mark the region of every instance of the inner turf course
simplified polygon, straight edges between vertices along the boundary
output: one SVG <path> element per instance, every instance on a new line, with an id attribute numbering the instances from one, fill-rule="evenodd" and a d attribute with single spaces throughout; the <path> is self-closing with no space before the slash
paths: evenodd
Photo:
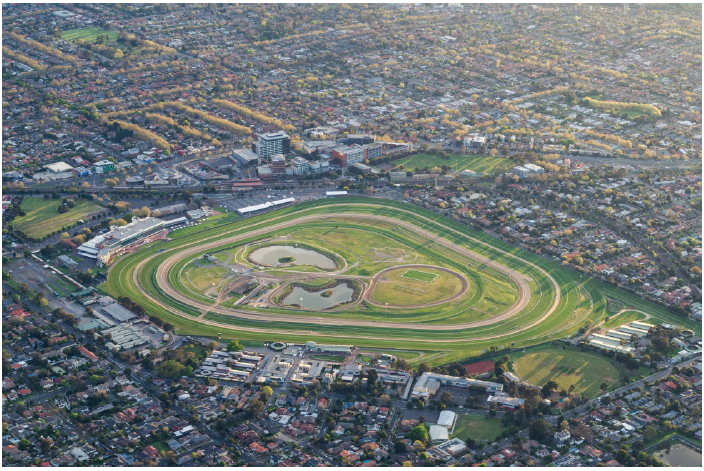
<path id="1" fill-rule="evenodd" d="M 404 349 L 437 352 L 428 363 L 441 364 L 483 352 L 491 346 L 527 346 L 570 335 L 588 321 L 595 322 L 606 316 L 606 297 L 620 300 L 627 306 L 649 313 L 651 321 L 671 322 L 701 333 L 701 326 L 623 291 L 589 278 L 581 279 L 575 272 L 429 211 L 407 204 L 371 198 L 350 197 L 343 199 L 307 202 L 170 241 L 146 247 L 117 261 L 110 269 L 107 282 L 101 287 L 114 296 L 127 296 L 144 307 L 147 311 L 174 325 L 180 334 L 221 336 L 256 343 L 262 341 L 298 342 L 311 339 L 327 343 L 349 343 L 364 347 L 397 348 L 402 343 Z M 375 218 L 413 229 L 415 234 L 423 234 L 434 243 L 469 255 L 475 260 L 485 260 L 518 278 L 516 283 L 522 293 L 510 312 L 478 323 L 449 325 L 427 323 L 406 325 L 396 322 L 383 322 L 383 312 L 378 315 L 379 322 L 329 317 L 311 317 L 309 313 L 277 313 L 272 310 L 224 310 L 218 307 L 210 309 L 207 300 L 196 301 L 177 292 L 167 291 L 177 280 L 174 269 L 169 272 L 164 265 L 168 258 L 173 263 L 186 256 L 182 252 L 208 251 L 204 244 L 222 245 L 228 238 L 238 239 L 243 244 L 256 240 L 280 223 L 298 224 L 308 216 L 346 218 L 353 223 Z"/>

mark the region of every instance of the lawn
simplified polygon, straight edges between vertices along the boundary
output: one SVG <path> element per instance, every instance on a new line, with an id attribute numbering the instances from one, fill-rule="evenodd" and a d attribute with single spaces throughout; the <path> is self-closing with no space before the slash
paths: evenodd
<path id="1" fill-rule="evenodd" d="M 644 320 L 647 317 L 642 313 L 631 311 L 626 311 L 615 316 L 611 317 L 606 321 L 604 322 L 603 327 L 607 329 L 612 329 L 619 326 L 632 323 L 631 322 Z"/>
<path id="2" fill-rule="evenodd" d="M 403 278 L 407 278 L 427 283 L 431 283 L 440 275 L 410 269 L 405 272 L 402 276 Z"/>
<path id="3" fill-rule="evenodd" d="M 107 35 L 110 41 L 114 41 L 118 38 L 119 34 L 117 31 L 111 30 L 105 30 L 98 28 L 81 28 L 64 31 L 61 35 L 62 40 L 73 41 L 81 39 L 85 41 L 93 41 L 100 35 Z"/>
<path id="4" fill-rule="evenodd" d="M 62 199 L 49 199 L 30 197 L 32 198 L 25 198 L 22 204 L 22 210 L 27 214 L 15 218 L 12 222 L 15 229 L 20 231 L 30 238 L 41 239 L 55 231 L 59 231 L 67 229 L 73 226 L 79 220 L 85 218 L 88 214 L 101 209 L 100 205 L 84 199 L 76 199 L 74 207 L 67 212 L 62 214 L 58 213 L 58 209 L 62 203 Z"/>
<path id="5" fill-rule="evenodd" d="M 611 362 L 596 354 L 579 351 L 552 349 L 545 351 L 525 354 L 513 362 L 513 370 L 522 380 L 535 386 L 541 387 L 551 380 L 556 381 L 559 390 L 568 390 L 570 386 L 574 384 L 576 393 L 584 393 L 592 398 L 600 393 L 600 384 L 605 383 L 610 387 L 619 381 L 619 371 Z"/>
<path id="6" fill-rule="evenodd" d="M 424 169 L 426 167 L 431 168 L 446 166 L 451 167 L 453 171 L 460 172 L 467 170 L 482 174 L 491 174 L 502 173 L 507 171 L 517 164 L 513 161 L 504 157 L 500 157 L 469 155 L 463 155 L 449 154 L 450 159 L 444 159 L 437 155 L 427 154 L 417 154 L 410 157 L 394 161 L 394 165 L 403 165 L 406 170 Z"/>
<path id="7" fill-rule="evenodd" d="M 454 432 L 450 438 L 459 438 L 464 441 L 469 437 L 476 441 L 481 441 L 492 442 L 502 435 L 504 428 L 499 417 L 492 417 L 467 414 L 458 416 Z"/>
<path id="8" fill-rule="evenodd" d="M 231 275 L 231 272 L 227 269 L 215 266 L 216 267 L 198 268 L 191 268 L 185 275 L 192 286 L 199 290 L 205 290 L 215 285 L 222 284 L 223 280 Z"/>

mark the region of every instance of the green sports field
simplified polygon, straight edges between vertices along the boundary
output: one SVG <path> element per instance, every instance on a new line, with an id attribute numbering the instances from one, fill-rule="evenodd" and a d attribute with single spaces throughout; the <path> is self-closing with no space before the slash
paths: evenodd
<path id="1" fill-rule="evenodd" d="M 670 322 L 701 333 L 701 325 L 591 278 L 581 279 L 577 273 L 427 210 L 404 203 L 360 197 L 311 201 L 218 226 L 164 243 L 147 246 L 117 261 L 110 269 L 107 282 L 100 287 L 113 296 L 127 296 L 176 327 L 179 334 L 231 337 L 254 344 L 264 341 L 298 342 L 312 340 L 322 343 L 358 345 L 392 353 L 391 348 L 413 352 L 413 361 L 437 365 L 482 354 L 492 347 L 508 346 L 523 347 L 570 336 L 587 322 L 598 322 L 606 317 L 606 299 L 618 299 L 627 308 L 649 312 L 652 321 Z M 186 285 L 185 269 L 205 253 L 231 253 L 235 262 L 247 266 L 245 255 L 252 245 L 264 242 L 301 244 L 340 258 L 340 264 L 334 272 L 305 267 L 265 269 L 269 293 L 275 292 L 277 283 L 303 276 L 329 280 L 339 276 L 355 279 L 371 287 L 370 281 L 383 270 L 395 266 L 401 274 L 411 268 L 425 273 L 426 268 L 404 267 L 412 264 L 429 265 L 454 271 L 468 279 L 469 287 L 465 295 L 429 308 L 408 306 L 398 309 L 387 309 L 364 299 L 336 312 L 313 313 L 276 306 L 212 306 L 213 299 Z M 518 285 L 507 273 L 519 274 L 525 295 L 518 305 Z M 403 279 L 429 287 L 438 283 L 439 278 L 432 283 Z"/>
<path id="2" fill-rule="evenodd" d="M 111 30 L 105 30 L 98 28 L 81 28 L 65 31 L 61 35 L 61 39 L 68 41 L 82 40 L 87 41 L 93 41 L 100 35 L 107 35 L 110 41 L 114 41 L 118 38 L 119 34 L 117 31 Z"/>
<path id="3" fill-rule="evenodd" d="M 62 203 L 62 199 L 48 199 L 33 197 L 24 198 L 22 205 L 22 209 L 27 214 L 15 218 L 12 222 L 13 227 L 17 230 L 22 231 L 27 237 L 40 239 L 55 231 L 70 228 L 79 220 L 85 218 L 86 215 L 101 209 L 100 205 L 84 199 L 77 199 L 73 208 L 68 212 L 61 214 L 58 213 L 58 208 Z"/>
<path id="4" fill-rule="evenodd" d="M 418 154 L 409 157 L 393 161 L 393 164 L 397 166 L 403 165 L 404 170 L 409 170 L 414 171 L 416 168 L 423 169 L 427 167 L 432 170 L 435 167 L 439 167 L 446 166 L 451 167 L 453 171 L 460 172 L 467 170 L 482 174 L 489 174 L 502 173 L 507 171 L 516 165 L 515 162 L 504 157 L 449 154 L 450 159 L 444 159 L 439 156 L 430 154 Z"/>
<path id="5" fill-rule="evenodd" d="M 492 442 L 502 435 L 504 428 L 499 417 L 490 417 L 486 415 L 480 415 L 466 414 L 458 416 L 454 431 L 450 438 L 458 438 L 464 441 L 470 438 L 479 442 Z"/>

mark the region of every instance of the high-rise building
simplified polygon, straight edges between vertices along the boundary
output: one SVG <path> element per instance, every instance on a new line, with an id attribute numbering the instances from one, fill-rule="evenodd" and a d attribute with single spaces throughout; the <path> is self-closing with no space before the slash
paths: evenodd
<path id="1" fill-rule="evenodd" d="M 256 153 L 261 159 L 267 159 L 277 154 L 282 154 L 285 156 L 290 153 L 290 137 L 283 130 L 275 133 L 269 133 L 259 136 L 259 140 L 252 143 L 252 151 Z"/>

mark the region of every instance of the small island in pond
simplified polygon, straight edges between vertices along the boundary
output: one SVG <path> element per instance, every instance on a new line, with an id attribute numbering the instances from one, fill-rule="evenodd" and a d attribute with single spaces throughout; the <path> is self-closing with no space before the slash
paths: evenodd
<path id="1" fill-rule="evenodd" d="M 278 263 L 282 264 L 291 263 L 295 261 L 295 258 L 290 256 L 285 256 L 287 257 L 282 257 L 278 259 Z"/>

